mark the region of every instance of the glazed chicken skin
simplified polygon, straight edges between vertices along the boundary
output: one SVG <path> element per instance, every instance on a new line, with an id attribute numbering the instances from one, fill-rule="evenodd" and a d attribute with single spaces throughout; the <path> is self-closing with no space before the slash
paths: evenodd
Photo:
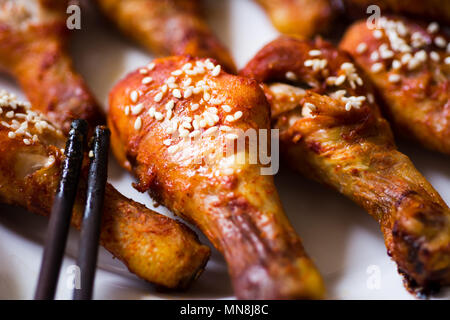
<path id="1" fill-rule="evenodd" d="M 347 13 L 355 17 L 362 18 L 362 16 L 366 16 L 366 8 L 372 5 L 377 5 L 380 9 L 382 14 L 389 13 L 409 16 L 426 20 L 437 20 L 443 23 L 450 24 L 450 2 L 447 0 L 432 0 L 422 1 L 400 0 L 344 0 L 344 4 L 346 8 Z"/>
<path id="2" fill-rule="evenodd" d="M 412 164 L 408 157 L 397 151 L 389 125 L 381 116 L 374 99 L 370 83 L 354 65 L 348 55 L 320 39 L 313 42 L 302 41 L 289 38 L 281 38 L 265 46 L 240 73 L 263 82 L 272 111 L 272 125 L 280 130 L 280 151 L 286 162 L 294 169 L 308 177 L 327 185 L 348 197 L 368 211 L 380 224 L 389 254 L 397 264 L 400 272 L 404 275 L 410 289 L 426 291 L 450 284 L 450 210 L 440 196 Z"/>
<path id="3" fill-rule="evenodd" d="M 381 105 L 392 124 L 395 131 L 404 136 L 418 142 L 427 148 L 450 155 L 450 50 L 449 38 L 439 31 L 439 25 L 435 22 L 427 25 L 412 22 L 403 18 L 383 17 L 380 21 L 380 30 L 368 30 L 365 21 L 356 22 L 346 33 L 340 44 L 340 48 L 349 52 L 374 83 L 380 98 Z"/>
<path id="4" fill-rule="evenodd" d="M 46 114 L 51 121 L 60 124 L 63 131 L 67 133 L 70 128 L 70 124 L 73 119 L 82 118 L 88 121 L 92 128 L 96 125 L 104 123 L 104 115 L 81 76 L 74 71 L 71 59 L 66 50 L 66 45 L 69 31 L 66 26 L 66 17 L 67 1 L 63 0 L 0 0 L 0 68 L 9 73 L 18 81 L 34 108 Z"/>
<path id="5" fill-rule="evenodd" d="M 235 72 L 236 70 L 233 60 L 229 52 L 220 42 L 213 33 L 204 18 L 201 0 L 97 0 L 100 7 L 107 16 L 124 32 L 147 49 L 160 55 L 191 55 L 197 57 L 210 57 L 219 61 L 229 72 Z"/>
<path id="6" fill-rule="evenodd" d="M 297 36 L 309 38 L 319 33 L 327 31 L 336 13 L 336 1 L 332 0 L 256 0 L 265 10 L 269 16 L 274 26 L 281 32 L 293 36 Z"/>
<path id="7" fill-rule="evenodd" d="M 137 189 L 143 192 L 148 190 L 156 200 L 178 215 L 199 227 L 226 259 L 236 295 L 240 299 L 313 299 L 322 297 L 324 292 L 322 280 L 314 265 L 305 253 L 300 240 L 284 213 L 271 175 L 263 175 L 261 161 L 242 161 L 252 156 L 249 142 L 244 146 L 234 145 L 239 133 L 262 129 L 269 130 L 269 108 L 263 92 L 255 81 L 226 73 L 214 61 L 184 56 L 157 59 L 147 66 L 143 75 L 142 70 L 133 72 L 115 86 L 111 92 L 108 119 L 114 153 L 121 164 L 138 178 Z"/>
<path id="8" fill-rule="evenodd" d="M 108 183 L 106 187 L 100 241 L 103 246 L 126 265 L 131 272 L 152 283 L 169 288 L 184 288 L 201 273 L 208 259 L 210 251 L 208 247 L 200 244 L 197 237 L 192 231 L 182 224 L 148 209 L 142 205 L 124 197 Z M 11 95 L 1 90 L 0 95 L 0 151 L 2 155 L 0 162 L 0 202 L 20 206 L 38 215 L 49 216 L 59 180 L 64 155 L 61 148 L 65 142 L 65 138 L 60 131 L 37 112 L 31 109 L 29 104 L 19 102 Z M 79 229 L 81 225 L 85 201 L 87 167 L 86 162 L 72 216 L 72 225 Z"/>

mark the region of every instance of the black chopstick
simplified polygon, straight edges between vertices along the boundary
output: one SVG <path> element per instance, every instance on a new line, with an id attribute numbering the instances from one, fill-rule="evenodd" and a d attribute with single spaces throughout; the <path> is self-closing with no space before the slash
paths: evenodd
<path id="1" fill-rule="evenodd" d="M 74 120 L 72 123 L 65 149 L 65 158 L 59 184 L 55 196 L 47 232 L 43 257 L 37 287 L 35 294 L 35 299 L 40 300 L 49 300 L 54 298 L 56 287 L 66 243 L 74 203 L 76 196 L 78 184 L 83 158 L 83 148 L 86 142 L 87 124 L 85 120 Z"/>
<path id="2" fill-rule="evenodd" d="M 73 300 L 90 300 L 92 296 L 97 260 L 103 202 L 107 177 L 108 155 L 110 136 L 110 131 L 103 126 L 96 127 L 91 147 L 92 151 L 89 155 L 91 162 L 90 161 L 87 191 L 87 199 L 83 217 L 77 265 L 80 269 L 80 288 L 74 287 Z"/>

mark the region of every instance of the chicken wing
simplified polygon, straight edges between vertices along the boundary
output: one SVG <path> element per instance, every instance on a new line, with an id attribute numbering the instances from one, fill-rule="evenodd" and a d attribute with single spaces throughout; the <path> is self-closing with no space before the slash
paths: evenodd
<path id="1" fill-rule="evenodd" d="M 196 235 L 184 225 L 148 209 L 142 205 L 124 197 L 107 183 L 105 194 L 101 235 L 101 244 L 128 267 L 131 272 L 148 281 L 169 288 L 185 287 L 202 272 L 209 256 L 209 249 L 199 243 Z M 37 112 L 32 110 L 29 104 L 17 101 L 13 96 L 1 90 L 0 95 L 0 151 L 2 155 L 0 162 L 0 202 L 20 206 L 40 215 L 49 216 L 61 172 L 61 166 L 64 156 L 60 148 L 64 145 L 65 139 L 61 132 L 48 122 Z M 81 224 L 85 200 L 87 165 L 79 188 L 72 219 L 72 225 L 79 229 Z"/>
<path id="2" fill-rule="evenodd" d="M 275 27 L 281 32 L 287 34 L 309 38 L 318 33 L 327 31 L 331 24 L 336 13 L 337 1 L 331 0 L 256 0 L 266 11 Z"/>
<path id="3" fill-rule="evenodd" d="M 261 161 L 248 160 L 256 154 L 244 137 L 244 144 L 235 146 L 235 141 L 242 141 L 242 135 L 260 130 L 266 133 L 269 129 L 269 107 L 262 91 L 254 80 L 230 75 L 209 59 L 200 59 L 187 56 L 179 56 L 156 60 L 147 67 L 148 73 L 133 72 L 115 86 L 111 92 L 108 119 L 114 153 L 121 164 L 138 178 L 137 189 L 143 192 L 148 190 L 155 199 L 183 218 L 197 225 L 224 256 L 227 262 L 237 298 L 263 299 L 321 298 L 324 292 L 321 277 L 312 262 L 305 253 L 300 240 L 284 213 L 271 175 L 263 175 Z M 271 143 L 258 136 L 256 138 L 263 147 Z M 253 140 L 252 147 L 259 144 Z"/>
<path id="4" fill-rule="evenodd" d="M 439 31 L 438 23 L 432 23 L 427 26 L 401 18 L 390 18 L 382 17 L 380 21 L 380 29 L 374 30 L 369 30 L 363 21 L 355 23 L 347 32 L 341 42 L 340 48 L 349 52 L 355 60 L 368 75 L 376 86 L 380 99 L 382 107 L 391 121 L 394 129 L 404 136 L 413 139 L 426 147 L 450 155 L 450 49 L 449 38 Z"/>
<path id="5" fill-rule="evenodd" d="M 280 150 L 286 161 L 296 170 L 313 179 L 329 186 L 345 195 L 367 210 L 380 224 L 389 254 L 397 264 L 400 272 L 405 275 L 411 290 L 418 285 L 423 291 L 450 283 L 450 210 L 435 190 L 417 170 L 406 156 L 397 151 L 389 125 L 381 116 L 373 97 L 373 92 L 369 82 L 354 65 L 348 55 L 320 39 L 313 42 L 302 41 L 289 38 L 281 38 L 267 45 L 250 61 L 241 74 L 263 82 L 272 110 L 272 125 L 280 130 Z"/>
<path id="6" fill-rule="evenodd" d="M 201 0 L 97 0 L 100 7 L 111 20 L 123 31 L 143 46 L 160 55 L 180 55 L 185 54 L 200 57 L 211 57 L 221 62 L 224 67 L 231 72 L 235 72 L 235 67 L 232 57 L 228 51 L 213 34 L 203 17 Z"/>
<path id="7" fill-rule="evenodd" d="M 93 129 L 95 125 L 104 123 L 104 114 L 81 77 L 73 69 L 72 62 L 66 51 L 66 43 L 69 31 L 66 26 L 66 18 L 67 0 L 0 0 L 0 68 L 11 74 L 20 84 L 34 108 L 43 112 L 51 121 L 60 125 L 64 132 L 68 132 L 72 120 L 76 118 L 82 118 L 88 121 Z"/>
<path id="8" fill-rule="evenodd" d="M 351 16 L 361 18 L 362 16 L 366 16 L 366 8 L 372 5 L 377 5 L 381 10 L 381 14 L 391 13 L 411 16 L 417 18 L 422 18 L 426 20 L 430 20 L 435 19 L 443 23 L 450 24 L 450 2 L 447 0 L 432 0 L 422 1 L 400 0 L 344 0 L 344 3 L 346 10 Z"/>

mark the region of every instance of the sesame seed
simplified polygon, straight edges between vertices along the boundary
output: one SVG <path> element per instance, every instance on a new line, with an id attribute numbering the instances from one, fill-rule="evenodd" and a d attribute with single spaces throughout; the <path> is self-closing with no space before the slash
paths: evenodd
<path id="1" fill-rule="evenodd" d="M 148 72 L 148 70 L 143 68 L 138 71 L 142 74 L 147 74 Z"/>
<path id="2" fill-rule="evenodd" d="M 234 116 L 231 115 L 227 115 L 225 119 L 225 120 L 229 122 L 233 122 L 235 119 L 234 120 Z"/>
<path id="3" fill-rule="evenodd" d="M 90 150 L 88 156 L 90 157 L 88 158 L 93 158 L 94 156 L 93 150 Z"/>
<path id="4" fill-rule="evenodd" d="M 373 51 L 370 56 L 370 59 L 373 61 L 377 61 L 379 59 L 379 55 L 378 51 Z"/>
<path id="5" fill-rule="evenodd" d="M 448 65 L 450 65 L 450 56 L 448 56 L 444 59 L 444 63 Z"/>
<path id="6" fill-rule="evenodd" d="M 438 53 L 434 51 L 430 52 L 430 57 L 433 61 L 438 62 L 439 62 L 440 58 L 440 57 Z"/>
<path id="7" fill-rule="evenodd" d="M 434 41 L 435 45 L 441 48 L 445 48 L 447 46 L 447 42 L 443 37 L 439 36 L 437 37 L 435 37 Z"/>
<path id="8" fill-rule="evenodd" d="M 170 120 L 173 114 L 173 111 L 172 110 L 168 110 L 166 114 L 167 119 Z"/>
<path id="9" fill-rule="evenodd" d="M 199 104 L 192 104 L 191 107 L 191 111 L 194 111 L 198 109 L 199 108 Z"/>
<path id="10" fill-rule="evenodd" d="M 23 143 L 26 145 L 30 145 L 31 143 L 32 142 L 28 139 L 23 139 Z"/>
<path id="11" fill-rule="evenodd" d="M 360 54 L 365 52 L 367 49 L 367 44 L 365 43 L 361 43 L 357 46 L 356 51 L 356 52 Z"/>
<path id="12" fill-rule="evenodd" d="M 208 92 L 204 92 L 203 98 L 205 101 L 209 101 L 211 97 L 211 96 Z"/>
<path id="13" fill-rule="evenodd" d="M 401 59 L 402 64 L 408 64 L 412 57 L 413 56 L 409 53 L 407 53 L 403 55 Z"/>
<path id="14" fill-rule="evenodd" d="M 142 126 L 142 121 L 141 117 L 137 117 L 136 121 L 135 119 L 134 128 L 136 130 L 140 130 Z"/>
<path id="15" fill-rule="evenodd" d="M 159 112 L 155 112 L 154 116 L 156 120 L 160 121 L 164 119 L 164 115 L 163 114 Z"/>
<path id="16" fill-rule="evenodd" d="M 131 112 L 133 115 L 137 115 L 141 113 L 144 107 L 145 106 L 141 103 L 131 108 Z"/>
<path id="17" fill-rule="evenodd" d="M 179 89 L 175 89 L 172 91 L 172 95 L 176 98 L 178 98 L 178 99 L 182 97 L 181 93 Z"/>
<path id="18" fill-rule="evenodd" d="M 234 115 L 234 119 L 236 120 L 242 117 L 243 116 L 243 112 L 241 111 L 237 111 Z"/>
<path id="19" fill-rule="evenodd" d="M 209 59 L 205 61 L 205 65 L 207 69 L 211 70 L 215 68 L 213 67 L 215 67 L 213 63 L 212 63 Z"/>
<path id="20" fill-rule="evenodd" d="M 155 66 L 155 63 L 151 62 L 153 63 L 151 63 L 147 66 L 148 70 L 153 70 Z"/>
<path id="21" fill-rule="evenodd" d="M 218 130 L 218 127 L 216 126 L 212 127 L 211 127 L 207 129 L 204 133 L 204 135 L 210 135 L 214 133 Z"/>
<path id="22" fill-rule="evenodd" d="M 374 38 L 379 39 L 383 36 L 383 34 L 381 30 L 374 30 L 373 33 Z"/>
<path id="23" fill-rule="evenodd" d="M 374 63 L 371 67 L 371 71 L 375 73 L 376 73 L 380 72 L 383 68 L 383 64 L 381 63 Z"/>
<path id="24" fill-rule="evenodd" d="M 151 107 L 148 111 L 148 113 L 150 117 L 154 117 L 155 113 L 155 111 L 156 111 L 154 107 Z"/>
<path id="25" fill-rule="evenodd" d="M 436 33 L 439 29 L 439 24 L 436 22 L 432 22 L 428 25 L 427 30 L 427 32 L 432 33 L 430 34 Z"/>
<path id="26" fill-rule="evenodd" d="M 297 80 L 297 77 L 295 73 L 291 71 L 287 71 L 289 72 L 286 72 L 285 76 L 288 80 L 295 81 Z"/>
<path id="27" fill-rule="evenodd" d="M 159 92 L 159 93 L 155 95 L 154 100 L 155 102 L 159 102 L 161 101 L 163 97 L 163 93 L 161 92 Z"/>
<path id="28" fill-rule="evenodd" d="M 128 106 L 126 106 L 124 110 L 124 114 L 128 116 L 130 112 L 130 107 Z"/>
<path id="29" fill-rule="evenodd" d="M 135 103 L 135 101 L 136 103 L 139 97 L 139 93 L 135 90 L 131 92 L 130 97 L 131 101 Z"/>
<path id="30" fill-rule="evenodd" d="M 176 70 L 171 73 L 171 74 L 175 76 L 178 76 L 182 74 L 183 72 L 180 70 Z"/>
<path id="31" fill-rule="evenodd" d="M 167 102 L 165 106 L 166 110 L 170 110 L 174 108 L 175 102 L 176 101 L 171 100 Z"/>
<path id="32" fill-rule="evenodd" d="M 185 63 L 187 64 L 183 65 L 182 70 L 187 70 L 191 69 L 193 65 L 191 64 L 193 63 Z"/>
<path id="33" fill-rule="evenodd" d="M 391 74 L 390 76 L 389 74 L 388 81 L 392 83 L 396 83 L 400 81 L 401 79 L 400 75 L 396 74 Z"/>
<path id="34" fill-rule="evenodd" d="M 319 56 L 323 53 L 319 50 L 310 50 L 308 54 L 311 56 Z"/>
<path id="35" fill-rule="evenodd" d="M 144 84 L 144 85 L 148 84 L 154 80 L 150 77 L 146 77 L 142 79 L 142 84 Z"/>
<path id="36" fill-rule="evenodd" d="M 164 145 L 169 146 L 170 146 L 172 140 L 170 139 L 165 139 L 163 142 Z"/>
<path id="37" fill-rule="evenodd" d="M 400 69 L 401 67 L 401 62 L 397 60 L 393 60 L 392 64 L 392 68 L 396 70 Z"/>
<path id="38" fill-rule="evenodd" d="M 6 117 L 9 118 L 13 118 L 15 113 L 13 112 L 15 111 L 9 111 L 6 113 Z"/>
<path id="39" fill-rule="evenodd" d="M 192 96 L 193 92 L 193 90 L 189 88 L 190 89 L 187 89 L 184 93 L 184 98 L 190 98 L 188 97 Z"/>
<path id="40" fill-rule="evenodd" d="M 340 75 L 340 76 L 336 78 L 335 83 L 335 85 L 339 86 L 340 85 L 344 83 L 346 79 L 346 76 L 344 75 Z"/>
<path id="41" fill-rule="evenodd" d="M 228 105 L 222 105 L 222 109 L 226 112 L 231 112 L 231 107 Z"/>
<path id="42" fill-rule="evenodd" d="M 8 134 L 8 136 L 10 139 L 14 139 L 16 136 L 17 135 L 13 132 L 11 130 Z"/>
<path id="43" fill-rule="evenodd" d="M 218 66 L 215 66 L 213 70 L 211 71 L 211 75 L 214 76 L 215 76 L 219 75 L 221 70 L 221 66 L 220 65 L 216 65 Z"/>

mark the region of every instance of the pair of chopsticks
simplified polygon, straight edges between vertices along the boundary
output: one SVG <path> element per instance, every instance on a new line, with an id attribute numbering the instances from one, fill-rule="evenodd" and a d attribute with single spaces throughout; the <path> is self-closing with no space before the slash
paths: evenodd
<path id="1" fill-rule="evenodd" d="M 88 130 L 88 126 L 85 120 L 73 120 L 65 149 L 65 157 L 59 183 L 54 200 L 51 213 L 37 288 L 35 294 L 35 300 L 50 300 L 54 298 L 65 248 L 74 204 L 77 194 Z M 107 168 L 110 132 L 105 126 L 97 126 L 91 142 L 92 152 L 89 152 L 90 161 L 87 187 L 86 204 L 84 210 L 77 264 L 80 271 L 80 286 L 75 286 L 73 300 L 90 300 L 92 296 L 97 260 L 102 210 L 107 176 Z"/>

